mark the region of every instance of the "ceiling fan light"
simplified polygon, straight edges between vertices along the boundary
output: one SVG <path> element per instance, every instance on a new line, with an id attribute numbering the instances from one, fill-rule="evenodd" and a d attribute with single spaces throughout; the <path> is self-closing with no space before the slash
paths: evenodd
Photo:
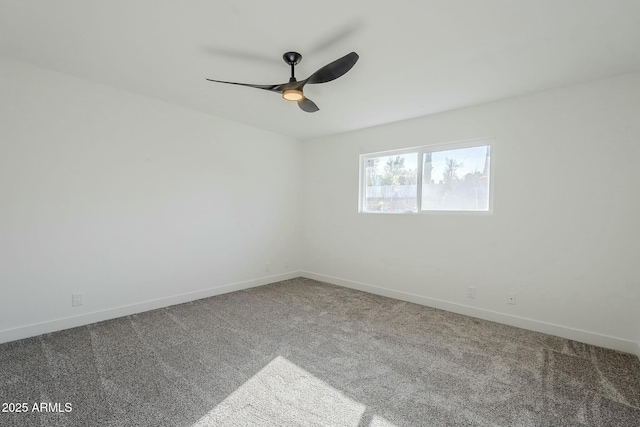
<path id="1" fill-rule="evenodd" d="M 296 89 L 289 89 L 283 91 L 282 96 L 285 100 L 290 101 L 299 101 L 303 99 L 303 94 L 302 90 Z"/>

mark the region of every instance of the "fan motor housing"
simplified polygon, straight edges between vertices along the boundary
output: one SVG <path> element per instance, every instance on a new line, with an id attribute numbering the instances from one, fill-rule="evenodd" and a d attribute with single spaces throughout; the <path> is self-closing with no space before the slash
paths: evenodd
<path id="1" fill-rule="evenodd" d="M 283 56 L 283 60 L 288 64 L 294 66 L 292 65 L 297 65 L 301 60 L 302 59 L 302 55 L 297 52 L 286 52 Z"/>

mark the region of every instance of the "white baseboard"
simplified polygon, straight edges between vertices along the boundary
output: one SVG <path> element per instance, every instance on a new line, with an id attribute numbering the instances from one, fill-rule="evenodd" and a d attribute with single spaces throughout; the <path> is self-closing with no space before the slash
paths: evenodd
<path id="1" fill-rule="evenodd" d="M 134 314 L 209 297 L 277 282 L 300 277 L 300 272 L 295 271 L 287 273 L 230 284 L 208 289 L 161 298 L 128 305 L 111 308 L 75 316 L 57 319 L 0 331 L 0 343 L 8 342 L 43 334 L 86 325 L 97 322 Z"/>
<path id="2" fill-rule="evenodd" d="M 640 343 L 615 337 L 608 336 L 582 330 L 478 308 L 368 284 L 307 271 L 297 271 L 225 285 L 218 287 L 107 309 L 75 316 L 57 319 L 0 331 L 0 343 L 8 342 L 116 318 L 223 294 L 299 277 L 304 277 L 332 284 L 444 310 L 521 328 L 557 336 L 568 339 L 637 355 L 640 359 Z"/>
<path id="3" fill-rule="evenodd" d="M 486 320 L 569 339 L 576 341 L 640 356 L 640 343 L 624 339 L 586 331 L 527 318 L 520 317 L 493 311 L 404 292 L 381 287 L 359 282 L 325 275 L 306 271 L 301 271 L 301 276 L 307 278 L 383 296 L 427 306 Z"/>

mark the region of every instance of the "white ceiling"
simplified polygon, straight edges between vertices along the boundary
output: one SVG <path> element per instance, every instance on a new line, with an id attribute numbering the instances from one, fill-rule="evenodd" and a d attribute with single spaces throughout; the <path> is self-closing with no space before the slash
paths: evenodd
<path id="1" fill-rule="evenodd" d="M 640 0 L 438 0 L 406 1 L 324 0 L 320 1 L 256 0 L 106 0 L 0 0 L 0 55 L 91 80 L 300 139 L 307 139 L 450 110 L 485 102 L 631 72 L 640 71 Z M 361 58 L 350 72 L 333 82 L 305 87 L 305 94 L 321 108 L 312 115 L 281 99 L 278 94 L 250 88 L 206 82 L 206 78 L 261 84 L 288 82 L 289 68 L 281 59 L 283 53 L 290 50 L 301 52 L 303 59 L 296 69 L 296 76 L 303 79 L 323 65 L 354 50 Z"/>

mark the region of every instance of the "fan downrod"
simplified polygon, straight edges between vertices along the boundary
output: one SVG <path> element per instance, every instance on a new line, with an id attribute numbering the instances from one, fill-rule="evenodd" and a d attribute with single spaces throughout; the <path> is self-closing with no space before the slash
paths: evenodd
<path id="1" fill-rule="evenodd" d="M 293 66 L 297 65 L 301 60 L 302 59 L 302 55 L 296 52 L 287 52 L 283 55 L 283 59 L 288 65 Z"/>

